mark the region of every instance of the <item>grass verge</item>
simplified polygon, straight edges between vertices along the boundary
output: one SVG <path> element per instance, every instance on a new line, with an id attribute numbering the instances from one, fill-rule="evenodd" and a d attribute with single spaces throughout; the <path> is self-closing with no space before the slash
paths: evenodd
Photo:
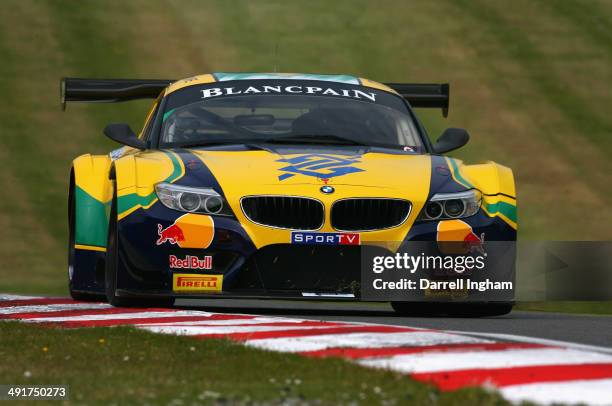
<path id="1" fill-rule="evenodd" d="M 276 353 L 253 349 L 225 340 L 199 340 L 176 336 L 151 334 L 128 327 L 63 330 L 10 322 L 0 323 L 0 382 L 6 384 L 33 385 L 70 384 L 70 403 L 93 404 L 200 404 L 211 403 L 248 404 L 256 403 L 277 404 L 288 402 L 326 404 L 388 404 L 495 405 L 508 404 L 497 394 L 476 388 L 450 392 L 440 392 L 431 386 L 413 381 L 404 375 L 381 370 L 368 369 L 339 359 L 311 359 L 292 354 Z"/>

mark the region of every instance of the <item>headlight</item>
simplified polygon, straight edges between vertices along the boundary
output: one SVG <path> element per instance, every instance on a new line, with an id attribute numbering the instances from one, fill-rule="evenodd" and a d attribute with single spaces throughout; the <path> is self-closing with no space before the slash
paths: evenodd
<path id="1" fill-rule="evenodd" d="M 419 220 L 431 220 L 452 219 L 468 217 L 476 214 L 480 207 L 482 194 L 476 190 L 470 190 L 464 192 L 454 193 L 436 194 L 426 203 L 422 212 L 419 217 Z"/>
<path id="2" fill-rule="evenodd" d="M 199 213 L 221 215 L 232 215 L 232 211 L 226 201 L 213 188 L 198 188 L 175 185 L 167 183 L 158 183 L 155 187 L 156 194 L 161 202 L 168 208 L 185 212 Z"/>

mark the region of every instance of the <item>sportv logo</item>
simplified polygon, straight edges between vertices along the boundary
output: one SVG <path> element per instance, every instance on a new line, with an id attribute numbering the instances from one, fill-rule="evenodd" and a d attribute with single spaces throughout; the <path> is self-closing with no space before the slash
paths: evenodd
<path id="1" fill-rule="evenodd" d="M 184 259 L 179 258 L 174 255 L 169 255 L 169 264 L 170 268 L 175 269 L 205 269 L 207 270 L 212 269 L 212 256 L 205 256 L 202 260 L 196 256 L 187 255 Z"/>
<path id="2" fill-rule="evenodd" d="M 291 232 L 291 243 L 294 244 L 327 245 L 360 245 L 360 234 L 356 233 L 334 233 L 312 232 Z"/>

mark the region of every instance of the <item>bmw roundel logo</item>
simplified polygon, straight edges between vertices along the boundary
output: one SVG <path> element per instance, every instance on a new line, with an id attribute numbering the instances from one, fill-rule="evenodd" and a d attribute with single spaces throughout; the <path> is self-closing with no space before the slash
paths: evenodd
<path id="1" fill-rule="evenodd" d="M 320 188 L 320 191 L 325 194 L 330 194 L 334 192 L 336 190 L 331 186 L 325 185 Z"/>

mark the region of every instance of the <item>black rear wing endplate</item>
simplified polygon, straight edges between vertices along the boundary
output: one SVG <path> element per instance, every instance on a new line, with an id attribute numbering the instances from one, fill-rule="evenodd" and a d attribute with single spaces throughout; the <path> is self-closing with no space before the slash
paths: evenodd
<path id="1" fill-rule="evenodd" d="M 442 84 L 415 84 L 393 83 L 384 83 L 397 92 L 410 103 L 411 106 L 415 108 L 440 108 L 444 117 L 448 117 L 449 103 L 450 87 L 448 83 Z"/>
<path id="2" fill-rule="evenodd" d="M 60 102 L 64 110 L 67 102 L 117 102 L 141 99 L 154 99 L 170 84 L 176 80 L 156 79 L 96 79 L 74 78 L 63 78 L 60 82 Z"/>

